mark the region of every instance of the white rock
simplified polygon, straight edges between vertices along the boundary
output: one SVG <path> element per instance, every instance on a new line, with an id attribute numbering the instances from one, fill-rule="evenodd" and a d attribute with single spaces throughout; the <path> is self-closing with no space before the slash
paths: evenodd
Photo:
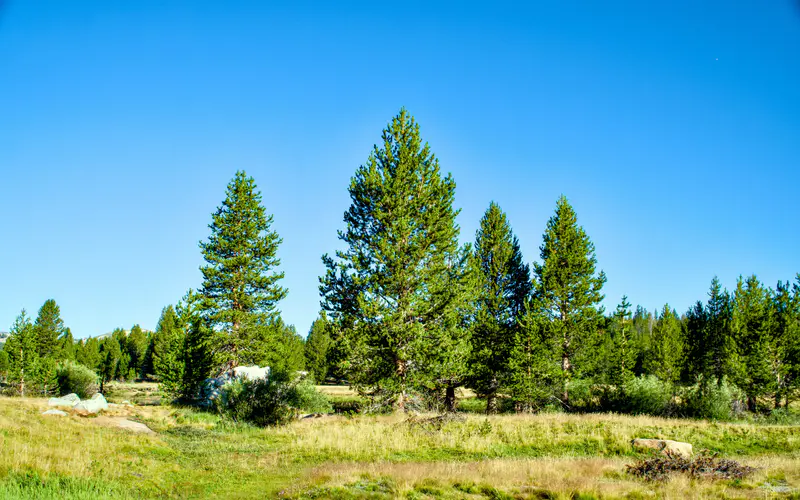
<path id="1" fill-rule="evenodd" d="M 254 365 L 252 366 L 238 366 L 233 369 L 234 374 L 234 378 L 240 378 L 252 380 L 266 379 L 269 375 L 270 367 L 261 367 Z"/>
<path id="2" fill-rule="evenodd" d="M 82 401 L 78 403 L 73 407 L 76 411 L 80 411 L 92 414 L 104 410 L 108 410 L 108 404 L 106 400 L 102 394 L 96 393 L 90 400 L 86 401 Z"/>
<path id="3" fill-rule="evenodd" d="M 633 439 L 631 443 L 634 449 L 649 449 L 657 451 L 664 455 L 671 454 L 682 456 L 689 459 L 693 453 L 693 448 L 691 444 L 672 440 L 650 439 Z"/>
<path id="4" fill-rule="evenodd" d="M 80 398 L 76 394 L 72 393 L 65 396 L 58 398 L 50 398 L 48 401 L 48 406 L 61 406 L 72 407 L 80 402 Z"/>
<path id="5" fill-rule="evenodd" d="M 61 410 L 54 409 L 50 409 L 42 413 L 42 415 L 63 416 L 67 416 L 67 413 Z"/>

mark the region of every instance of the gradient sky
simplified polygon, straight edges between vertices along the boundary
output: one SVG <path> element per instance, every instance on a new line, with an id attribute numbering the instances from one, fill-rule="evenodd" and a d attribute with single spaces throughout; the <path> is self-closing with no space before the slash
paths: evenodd
<path id="1" fill-rule="evenodd" d="M 569 198 L 596 247 L 599 265 L 608 275 L 605 306 L 612 309 L 623 294 L 652 311 L 667 302 L 682 312 L 705 295 L 714 274 L 730 289 L 740 274 L 754 273 L 771 286 L 800 272 L 800 8 L 795 0 L 758 1 L 492 2 L 397 2 L 137 1 L 133 2 L 6 0 L 0 10 L 0 330 L 7 330 L 23 307 L 33 315 L 47 298 L 54 298 L 76 338 L 138 324 L 153 330 L 162 308 L 201 284 L 199 240 L 207 238 L 210 218 L 237 168 L 254 177 L 283 242 L 279 252 L 290 295 L 280 305 L 284 318 L 304 336 L 319 309 L 318 276 L 324 271 L 319 256 L 340 246 L 335 234 L 349 205 L 348 182 L 392 116 L 404 105 L 419 121 L 423 137 L 456 181 L 462 242 L 473 241 L 479 219 L 493 199 L 506 211 L 528 262 L 538 259 L 542 232 L 561 192 Z"/>

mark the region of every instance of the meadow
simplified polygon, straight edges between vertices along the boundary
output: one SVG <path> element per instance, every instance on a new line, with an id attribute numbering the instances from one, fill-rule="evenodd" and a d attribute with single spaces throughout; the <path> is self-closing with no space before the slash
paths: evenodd
<path id="1" fill-rule="evenodd" d="M 408 499 L 662 498 L 799 498 L 800 474 L 800 426 L 715 422 L 606 414 L 482 415 L 468 412 L 438 425 L 427 425 L 423 417 L 411 418 L 406 415 L 329 415 L 300 419 L 285 427 L 262 429 L 221 420 L 217 415 L 187 408 L 153 405 L 153 387 L 111 387 L 110 401 L 140 397 L 145 404 L 117 408 L 106 417 L 42 417 L 47 404 L 45 399 L 0 398 L 0 499 L 88 499 L 169 498 Z M 627 474 L 625 466 L 646 455 L 632 451 L 630 440 L 637 437 L 668 438 L 692 443 L 697 451 L 706 449 L 757 468 L 753 475 L 742 480 L 694 480 L 680 476 L 661 482 L 648 482 Z M 109 425 L 116 415 L 147 424 L 155 434 L 137 434 Z M 333 401 L 355 398 L 344 388 L 327 389 Z"/>

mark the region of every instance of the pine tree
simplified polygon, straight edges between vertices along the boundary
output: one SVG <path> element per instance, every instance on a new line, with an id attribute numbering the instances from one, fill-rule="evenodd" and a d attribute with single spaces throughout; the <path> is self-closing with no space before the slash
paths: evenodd
<path id="1" fill-rule="evenodd" d="M 596 259 L 594 246 L 582 227 L 578 226 L 576 214 L 563 194 L 558 200 L 555 215 L 549 219 L 540 250 L 541 263 L 534 264 L 534 271 L 537 278 L 537 294 L 541 299 L 546 313 L 551 322 L 548 326 L 559 340 L 558 354 L 561 360 L 563 383 L 562 398 L 565 405 L 569 406 L 568 383 L 576 368 L 573 363 L 576 356 L 581 357 L 581 348 L 593 346 L 596 325 L 602 314 L 599 304 L 603 298 L 601 290 L 606 280 L 604 272 L 596 273 Z"/>
<path id="2" fill-rule="evenodd" d="M 781 398 L 786 399 L 785 404 L 788 408 L 790 393 L 800 385 L 800 275 L 798 275 L 796 283 L 793 288 L 790 282 L 778 282 L 775 292 L 772 297 L 773 337 L 773 344 L 775 349 L 773 361 L 773 371 L 776 389 L 774 397 L 776 409 L 781 407 Z"/>
<path id="3" fill-rule="evenodd" d="M 163 309 L 152 340 L 152 361 L 154 373 L 161 385 L 162 390 L 170 394 L 178 394 L 183 381 L 185 362 L 183 358 L 185 343 L 185 330 L 174 308 L 170 305 Z"/>
<path id="4" fill-rule="evenodd" d="M 110 380 L 129 380 L 131 373 L 131 358 L 127 344 L 127 334 L 125 330 L 121 328 L 116 328 L 112 333 L 110 338 L 104 339 L 103 344 L 113 342 L 117 344 L 117 349 L 119 353 L 116 364 L 116 370 L 110 376 Z"/>
<path id="5" fill-rule="evenodd" d="M 107 383 L 115 379 L 120 370 L 119 369 L 120 360 L 122 356 L 119 341 L 112 336 L 103 340 L 100 345 L 99 353 L 100 357 L 100 362 L 99 373 L 101 381 L 100 392 L 104 392 Z"/>
<path id="6" fill-rule="evenodd" d="M 610 350 L 611 363 L 609 365 L 610 372 L 607 381 L 612 385 L 619 386 L 632 377 L 636 359 L 636 351 L 632 336 L 633 332 L 631 304 L 628 300 L 627 296 L 623 296 L 613 315 L 609 330 Z"/>
<path id="7" fill-rule="evenodd" d="M 70 328 L 64 328 L 63 332 L 59 339 L 59 350 L 60 354 L 57 358 L 61 360 L 75 361 L 76 357 L 76 352 L 77 346 L 75 342 Z"/>
<path id="8" fill-rule="evenodd" d="M 8 352 L 5 349 L 5 344 L 3 344 L 3 348 L 0 351 L 0 383 L 4 383 L 7 379 L 10 365 Z"/>
<path id="9" fill-rule="evenodd" d="M 318 383 L 324 382 L 327 377 L 329 366 L 327 355 L 332 341 L 330 333 L 330 324 L 324 310 L 320 315 L 312 324 L 305 342 L 304 351 L 307 369 Z"/>
<path id="10" fill-rule="evenodd" d="M 212 217 L 211 234 L 206 242 L 201 242 L 200 246 L 207 265 L 201 267 L 204 281 L 201 289 L 203 317 L 217 334 L 212 341 L 214 354 L 214 370 L 223 371 L 236 367 L 244 357 L 254 357 L 256 353 L 241 352 L 247 349 L 251 339 L 246 338 L 260 335 L 259 329 L 270 326 L 277 318 L 277 303 L 286 296 L 287 290 L 277 284 L 285 275 L 275 271 L 280 262 L 276 256 L 278 247 L 282 241 L 276 232 L 271 229 L 273 217 L 267 214 L 261 203 L 261 194 L 257 190 L 254 180 L 239 170 L 227 187 L 226 198 Z"/>
<path id="11" fill-rule="evenodd" d="M 515 341 L 510 354 L 508 387 L 517 412 L 533 412 L 542 408 L 559 388 L 561 376 L 561 368 L 556 356 L 557 347 L 554 343 L 553 336 L 549 334 L 549 320 L 543 306 L 537 298 L 527 302 L 519 327 L 515 333 Z"/>
<path id="12" fill-rule="evenodd" d="M 687 312 L 683 323 L 685 351 L 684 362 L 682 370 L 682 379 L 684 383 L 691 384 L 704 374 L 707 354 L 706 339 L 705 335 L 707 322 L 707 315 L 704 305 L 701 301 L 697 301 Z"/>
<path id="13" fill-rule="evenodd" d="M 487 399 L 487 414 L 496 412 L 496 396 L 498 391 L 507 380 L 509 373 L 509 358 L 519 330 L 518 323 L 524 310 L 524 305 L 531 291 L 530 269 L 523 262 L 518 240 L 514 235 L 505 213 L 493 201 L 481 220 L 476 236 L 474 255 L 477 280 L 477 307 L 471 338 L 471 354 L 469 362 L 470 386 Z"/>
<path id="14" fill-rule="evenodd" d="M 20 396 L 26 396 L 26 391 L 30 394 L 35 386 L 38 375 L 40 361 L 38 353 L 39 345 L 37 333 L 24 308 L 21 313 L 15 320 L 4 348 L 9 357 L 8 381 Z"/>
<path id="15" fill-rule="evenodd" d="M 727 290 L 723 290 L 716 275 L 712 280 L 709 292 L 709 299 L 705 308 L 705 326 L 703 343 L 705 349 L 704 364 L 704 375 L 717 380 L 717 384 L 721 386 L 724 378 L 732 373 L 734 364 L 735 346 L 731 331 L 731 301 Z"/>
<path id="16" fill-rule="evenodd" d="M 34 326 L 36 333 L 38 354 L 40 358 L 46 358 L 55 359 L 61 354 L 60 343 L 59 339 L 63 334 L 65 328 L 62 320 L 60 316 L 60 309 L 54 299 L 49 299 L 40 307 Z"/>
<path id="17" fill-rule="evenodd" d="M 680 319 L 675 311 L 665 304 L 660 313 L 653 329 L 651 349 L 648 351 L 645 363 L 645 373 L 654 375 L 663 381 L 674 383 L 680 379 L 684 348 L 683 336 Z"/>
<path id="18" fill-rule="evenodd" d="M 731 329 L 737 344 L 737 366 L 734 367 L 736 384 L 745 391 L 748 401 L 748 410 L 754 412 L 756 407 L 757 398 L 770 392 L 773 394 L 777 390 L 776 379 L 772 371 L 775 348 L 772 343 L 771 306 L 769 291 L 763 287 L 753 274 L 745 280 L 740 276 L 737 283 L 732 305 Z"/>
<path id="19" fill-rule="evenodd" d="M 459 228 L 455 221 L 458 211 L 453 209 L 455 183 L 451 176 L 441 177 L 438 161 L 421 139 L 418 124 L 403 108 L 384 131 L 382 146 L 375 146 L 366 164 L 360 167 L 351 181 L 349 191 L 352 203 L 344 218 L 346 228 L 338 237 L 347 244 L 347 250 L 336 252 L 336 257 L 322 256 L 327 272 L 321 279 L 323 306 L 347 338 L 349 377 L 356 386 L 368 391 L 385 393 L 398 409 L 404 408 L 408 390 L 415 386 L 454 386 L 465 368 L 464 347 L 466 340 L 459 308 L 465 301 L 468 249 L 458 247 Z"/>
<path id="20" fill-rule="evenodd" d="M 129 371 L 133 373 L 127 377 L 131 379 L 142 376 L 142 369 L 144 364 L 148 341 L 147 334 L 141 329 L 140 325 L 136 324 L 131 329 L 126 338 L 125 345 L 128 354 L 130 358 Z"/>
<path id="21" fill-rule="evenodd" d="M 81 364 L 88 367 L 97 372 L 100 372 L 100 368 L 102 361 L 100 350 L 100 341 L 96 338 L 92 337 L 81 341 L 76 349 L 76 361 Z"/>

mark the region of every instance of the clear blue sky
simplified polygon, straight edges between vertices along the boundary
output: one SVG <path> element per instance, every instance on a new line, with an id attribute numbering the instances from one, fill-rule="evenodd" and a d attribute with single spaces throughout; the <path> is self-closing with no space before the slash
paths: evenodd
<path id="1" fill-rule="evenodd" d="M 606 307 L 613 308 L 623 294 L 652 311 L 668 302 L 683 313 L 696 299 L 703 299 L 714 274 L 730 289 L 739 274 L 755 273 L 771 286 L 800 272 L 800 8 L 796 1 L 530 2 L 400 2 L 137 1 L 133 2 L 5 0 L 0 15 L 0 328 L 7 331 L 22 307 L 34 315 L 45 299 L 54 298 L 77 338 L 138 324 L 154 329 L 161 309 L 201 283 L 199 241 L 208 237 L 208 222 L 237 168 L 253 176 L 284 240 L 279 252 L 290 296 L 279 305 L 285 319 L 304 335 L 319 310 L 318 277 L 323 270 L 319 256 L 338 247 L 336 235 L 350 201 L 345 187 L 392 116 L 404 105 L 420 122 L 423 136 L 456 181 L 462 241 L 472 241 L 480 218 L 492 199 L 507 212 L 528 263 L 537 259 L 542 232 L 560 193 L 567 195 L 596 246 L 599 265 L 608 274 Z"/>

